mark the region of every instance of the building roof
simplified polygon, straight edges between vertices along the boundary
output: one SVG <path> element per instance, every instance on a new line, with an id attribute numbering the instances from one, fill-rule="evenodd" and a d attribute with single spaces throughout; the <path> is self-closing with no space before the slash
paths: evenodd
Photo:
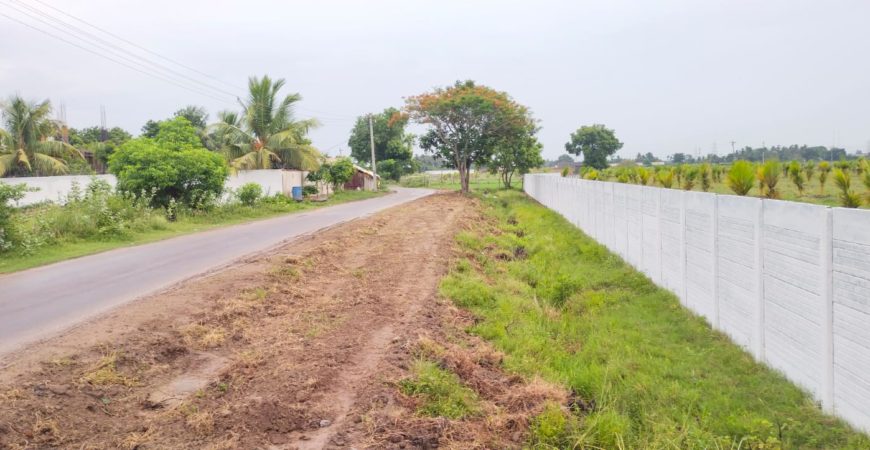
<path id="1" fill-rule="evenodd" d="M 354 168 L 358 171 L 362 172 L 370 176 L 380 178 L 380 175 L 373 174 L 372 172 L 359 166 L 355 164 L 354 163 Z"/>

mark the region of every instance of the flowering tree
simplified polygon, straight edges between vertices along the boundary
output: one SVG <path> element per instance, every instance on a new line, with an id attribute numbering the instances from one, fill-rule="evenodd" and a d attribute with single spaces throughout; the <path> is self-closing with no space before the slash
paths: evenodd
<path id="1" fill-rule="evenodd" d="M 438 88 L 431 92 L 407 98 L 404 110 L 411 120 L 430 127 L 429 131 L 421 137 L 420 144 L 423 149 L 451 163 L 459 171 L 462 193 L 469 193 L 469 170 L 473 164 L 483 165 L 487 163 L 498 143 L 508 134 L 512 133 L 517 129 L 528 125 L 528 114 L 526 108 L 518 104 L 505 93 L 494 90 L 485 86 L 476 85 L 473 81 L 465 81 L 446 88 Z"/>

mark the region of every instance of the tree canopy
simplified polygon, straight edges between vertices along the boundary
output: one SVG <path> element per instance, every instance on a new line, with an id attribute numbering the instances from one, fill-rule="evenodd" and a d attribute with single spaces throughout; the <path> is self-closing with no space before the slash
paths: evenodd
<path id="1" fill-rule="evenodd" d="M 613 130 L 606 128 L 602 123 L 589 126 L 582 126 L 578 130 L 571 134 L 571 139 L 565 146 L 567 152 L 571 154 L 578 155 L 582 154 L 584 158 L 584 165 L 599 169 L 604 169 L 608 167 L 607 158 L 612 155 L 624 145 L 617 139 Z"/>
<path id="2" fill-rule="evenodd" d="M 126 142 L 111 157 L 109 163 L 109 171 L 117 176 L 119 190 L 130 194 L 152 196 L 152 205 L 166 207 L 172 200 L 192 206 L 207 203 L 221 194 L 228 171 L 226 164 L 221 156 L 202 148 L 183 148 L 175 149 L 159 145 L 154 139 L 138 138 Z"/>
<path id="3" fill-rule="evenodd" d="M 253 77 L 249 79 L 249 96 L 246 102 L 239 101 L 243 111 L 239 114 L 226 111 L 219 113 L 219 121 L 209 127 L 209 144 L 224 154 L 234 169 L 266 169 L 278 167 L 292 169 L 312 170 L 318 167 L 320 154 L 312 145 L 307 136 L 309 130 L 319 124 L 315 119 L 297 120 L 294 115 L 293 107 L 302 97 L 296 93 L 280 97 L 279 92 L 286 83 L 283 79 L 273 80 L 266 75 L 261 78 Z"/>
<path id="4" fill-rule="evenodd" d="M 131 139 L 132 135 L 125 130 L 119 127 L 113 127 L 106 130 L 106 141 L 103 141 L 103 130 L 99 125 L 80 129 L 69 128 L 69 143 L 76 147 L 82 147 L 101 142 L 107 142 L 113 145 L 118 146 Z"/>
<path id="5" fill-rule="evenodd" d="M 25 100 L 19 96 L 15 96 L 0 104 L 2 111 L 3 129 L 0 129 L 0 176 L 11 175 L 58 175 L 68 173 L 67 160 L 83 159 L 81 153 L 72 146 L 55 138 L 59 130 L 58 124 L 50 118 L 52 110 L 50 102 L 46 100 L 38 103 Z"/>
<path id="6" fill-rule="evenodd" d="M 182 117 L 188 120 L 195 129 L 202 130 L 206 128 L 209 115 L 203 107 L 194 105 L 188 105 L 178 110 L 173 114 L 173 118 L 177 118 Z"/>
<path id="7" fill-rule="evenodd" d="M 180 116 L 172 119 L 160 122 L 158 126 L 158 130 L 154 140 L 160 147 L 175 151 L 203 148 L 200 138 L 195 127 L 185 118 Z"/>
<path id="8" fill-rule="evenodd" d="M 376 161 L 393 160 L 403 162 L 413 159 L 412 149 L 414 136 L 405 132 L 405 128 L 408 122 L 408 117 L 395 108 L 387 108 L 382 113 L 372 115 L 372 123 Z M 358 117 L 351 133 L 348 144 L 351 149 L 351 156 L 357 161 L 371 165 L 371 148 L 368 115 Z"/>
<path id="9" fill-rule="evenodd" d="M 537 128 L 533 126 L 528 126 L 514 136 L 503 140 L 497 145 L 489 162 L 489 168 L 492 173 L 498 173 L 505 188 L 511 188 L 514 173 L 524 174 L 529 172 L 532 168 L 539 167 L 545 163 L 541 154 L 542 146 L 535 136 Z"/>
<path id="10" fill-rule="evenodd" d="M 420 138 L 420 145 L 424 150 L 451 162 L 459 172 L 463 194 L 469 191 L 469 170 L 473 164 L 487 164 L 497 144 L 508 134 L 525 125 L 528 119 L 526 108 L 515 102 L 508 94 L 469 81 L 460 81 L 446 88 L 438 88 L 431 92 L 406 98 L 405 111 L 411 120 L 429 126 L 429 131 Z"/>

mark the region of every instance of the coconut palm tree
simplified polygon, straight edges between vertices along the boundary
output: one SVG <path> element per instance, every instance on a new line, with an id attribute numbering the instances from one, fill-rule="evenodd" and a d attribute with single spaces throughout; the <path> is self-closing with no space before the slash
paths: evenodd
<path id="1" fill-rule="evenodd" d="M 11 175 L 59 175 L 67 172 L 66 158 L 83 158 L 82 154 L 69 144 L 53 139 L 59 129 L 57 123 L 49 118 L 51 113 L 51 106 L 48 100 L 38 103 L 26 101 L 19 96 L 14 96 L 0 105 L 4 129 L 0 130 L 0 176 Z"/>
<path id="2" fill-rule="evenodd" d="M 239 101 L 243 111 L 239 114 L 225 111 L 218 114 L 219 121 L 209 127 L 209 136 L 212 141 L 211 146 L 216 148 L 227 157 L 232 167 L 236 169 L 266 169 L 277 167 L 310 170 L 314 169 L 319 165 L 320 154 L 311 144 L 307 136 L 308 131 L 318 125 L 315 119 L 295 120 L 292 106 L 302 98 L 299 94 L 290 94 L 279 99 L 279 92 L 286 82 L 282 79 L 272 80 L 267 75 L 259 79 L 253 76 L 249 80 L 249 96 L 246 102 Z"/>

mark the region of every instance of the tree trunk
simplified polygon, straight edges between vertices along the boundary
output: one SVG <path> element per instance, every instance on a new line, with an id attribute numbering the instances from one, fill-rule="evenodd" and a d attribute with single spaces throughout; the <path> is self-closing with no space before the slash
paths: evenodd
<path id="1" fill-rule="evenodd" d="M 467 166 L 464 162 L 459 164 L 457 168 L 458 169 L 461 185 L 461 192 L 464 194 L 468 194 L 470 190 L 469 187 L 469 171 Z"/>

